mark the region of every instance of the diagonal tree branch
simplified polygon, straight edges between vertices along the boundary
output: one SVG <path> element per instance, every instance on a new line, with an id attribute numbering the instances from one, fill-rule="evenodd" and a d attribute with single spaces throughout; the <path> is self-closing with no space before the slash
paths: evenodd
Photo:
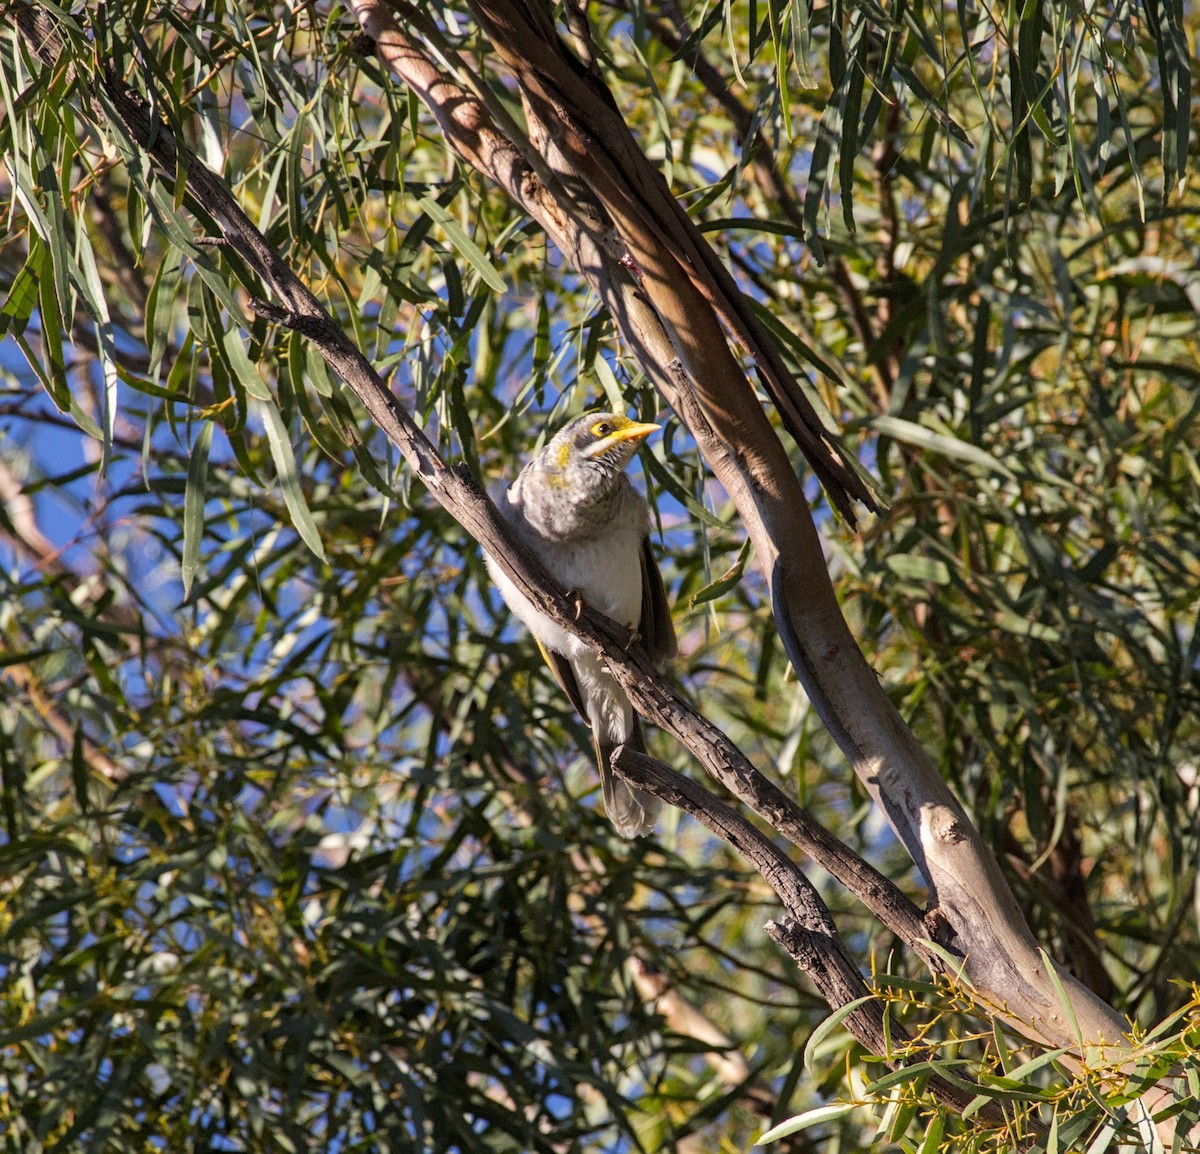
<path id="1" fill-rule="evenodd" d="M 611 94 L 599 78 L 577 60 L 557 35 L 543 6 L 498 0 L 472 0 L 472 11 L 519 83 L 523 96 L 579 179 L 602 206 L 640 270 L 642 287 L 657 310 L 671 312 L 678 303 L 680 285 L 685 281 L 708 307 L 692 317 L 714 311 L 752 358 L 787 427 L 822 482 L 832 501 L 853 524 L 853 499 L 876 508 L 870 490 L 837 451 L 826 428 L 790 372 L 773 341 L 720 260 L 667 187 L 665 180 L 635 144 Z M 670 327 L 683 363 L 696 370 L 705 364 L 691 359 L 685 324 Z M 727 345 L 722 359 L 732 359 Z"/>
<path id="2" fill-rule="evenodd" d="M 501 563 L 523 592 L 556 622 L 596 646 L 638 706 L 652 720 L 675 735 L 723 785 L 780 827 L 820 864 L 850 888 L 911 947 L 920 951 L 928 931 L 917 908 L 889 881 L 853 853 L 757 771 L 729 739 L 702 716 L 654 670 L 640 646 L 631 645 L 628 631 L 585 606 L 583 611 L 557 587 L 509 529 L 488 498 L 464 469 L 449 469 L 416 423 L 396 402 L 382 378 L 250 221 L 224 185 L 193 153 L 184 152 L 188 191 L 194 206 L 220 223 L 223 241 L 286 303 L 251 302 L 257 313 L 308 338 L 346 382 L 437 500 Z M 150 156 L 161 173 L 173 176 L 181 159 L 168 128 L 151 120 L 147 102 L 110 71 L 102 73 L 99 92 L 88 93 L 96 116 L 101 94 L 119 119 L 112 127 L 127 132 L 130 142 Z M 537 176 L 521 169 L 519 180 L 536 184 Z M 46 39 L 34 43 L 49 53 Z M 521 162 L 510 155 L 515 173 Z"/>
<path id="3" fill-rule="evenodd" d="M 685 811 L 725 841 L 755 867 L 776 892 L 788 915 L 782 922 L 767 923 L 767 932 L 811 979 L 832 1009 L 837 1009 L 872 994 L 842 942 L 826 904 L 798 866 L 742 816 L 732 811 L 700 786 L 654 759 L 623 745 L 613 756 L 613 767 L 632 784 Z M 885 1025 L 882 1003 L 873 999 L 850 1011 L 843 1021 L 853 1036 L 871 1051 L 884 1057 L 891 1069 L 928 1057 L 898 1022 Z M 928 1088 L 943 1102 L 961 1112 L 980 1092 L 978 1087 L 960 1088 L 935 1075 Z M 983 1121 L 1001 1127 L 1009 1121 L 996 1103 L 983 1111 Z M 902 1059 L 893 1055 L 896 1050 L 907 1051 Z"/>
<path id="4" fill-rule="evenodd" d="M 709 96 L 723 108 L 735 127 L 739 143 L 745 146 L 756 126 L 753 112 L 734 94 L 722 75 L 705 55 L 676 0 L 662 0 L 663 17 L 644 12 L 645 26 L 670 52 L 686 61 Z M 759 186 L 766 198 L 783 214 L 801 237 L 806 232 L 803 211 L 783 173 L 777 155 L 763 132 L 753 143 L 744 169 Z M 873 319 L 842 257 L 835 251 L 827 251 L 830 276 L 844 302 L 852 325 L 865 351 L 870 353 L 886 324 L 885 306 L 891 309 L 886 297 L 881 299 L 878 323 Z M 890 348 L 868 358 L 880 407 L 886 408 L 899 366 L 897 350 Z M 882 237 L 886 253 L 894 251 L 895 232 Z M 613 7 L 628 13 L 631 9 L 628 0 L 609 0 Z M 890 195 L 880 164 L 875 165 L 881 190 Z M 895 116 L 898 106 L 893 103 L 889 108 L 889 122 Z M 826 238 L 827 250 L 832 247 Z"/>

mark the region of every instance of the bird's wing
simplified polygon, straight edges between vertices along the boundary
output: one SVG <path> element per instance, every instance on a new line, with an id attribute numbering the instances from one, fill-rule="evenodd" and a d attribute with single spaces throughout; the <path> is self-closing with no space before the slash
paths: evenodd
<path id="1" fill-rule="evenodd" d="M 555 679 L 585 722 L 590 726 L 590 720 L 573 670 L 568 659 L 561 654 L 547 648 L 539 639 L 538 646 Z"/>
<path id="2" fill-rule="evenodd" d="M 678 651 L 671 613 L 662 578 L 652 550 L 649 535 L 643 538 L 641 552 L 641 612 L 637 631 L 652 661 L 657 662 L 674 658 Z"/>

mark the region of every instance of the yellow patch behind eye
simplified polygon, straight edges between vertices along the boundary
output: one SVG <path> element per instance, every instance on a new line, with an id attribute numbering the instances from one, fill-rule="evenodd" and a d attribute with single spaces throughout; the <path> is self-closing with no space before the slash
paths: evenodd
<path id="1" fill-rule="evenodd" d="M 567 468 L 571 453 L 571 446 L 567 443 L 563 443 L 558 448 L 556 457 L 557 457 L 556 463 L 559 470 L 563 470 Z"/>

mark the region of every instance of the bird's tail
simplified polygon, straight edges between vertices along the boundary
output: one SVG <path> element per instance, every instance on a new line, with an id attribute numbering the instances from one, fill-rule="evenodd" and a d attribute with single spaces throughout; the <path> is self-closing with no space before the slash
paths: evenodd
<path id="1" fill-rule="evenodd" d="M 634 788 L 614 775 L 611 765 L 611 756 L 618 743 L 605 743 L 597 739 L 595 743 L 604 800 L 607 814 L 622 837 L 634 838 L 651 832 L 661 808 L 661 800 L 648 793 Z M 640 719 L 635 713 L 630 737 L 623 743 L 640 752 L 646 752 Z"/>

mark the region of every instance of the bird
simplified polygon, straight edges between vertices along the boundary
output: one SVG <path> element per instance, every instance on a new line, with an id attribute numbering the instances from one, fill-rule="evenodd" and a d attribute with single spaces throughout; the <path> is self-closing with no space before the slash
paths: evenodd
<path id="1" fill-rule="evenodd" d="M 562 427 L 524 467 L 509 488 L 496 494 L 498 507 L 517 536 L 528 546 L 553 578 L 572 595 L 635 633 L 656 665 L 677 656 L 677 641 L 663 580 L 651 547 L 648 505 L 624 472 L 640 442 L 660 428 L 657 424 L 635 421 L 618 413 L 596 411 L 579 416 Z M 611 754 L 621 743 L 645 752 L 640 720 L 619 683 L 609 674 L 593 647 L 550 619 L 521 593 L 490 556 L 485 554 L 489 574 L 509 608 L 529 628 L 557 682 L 591 730 L 607 814 L 621 835 L 631 839 L 651 832 L 660 808 L 659 800 L 613 776 Z"/>

